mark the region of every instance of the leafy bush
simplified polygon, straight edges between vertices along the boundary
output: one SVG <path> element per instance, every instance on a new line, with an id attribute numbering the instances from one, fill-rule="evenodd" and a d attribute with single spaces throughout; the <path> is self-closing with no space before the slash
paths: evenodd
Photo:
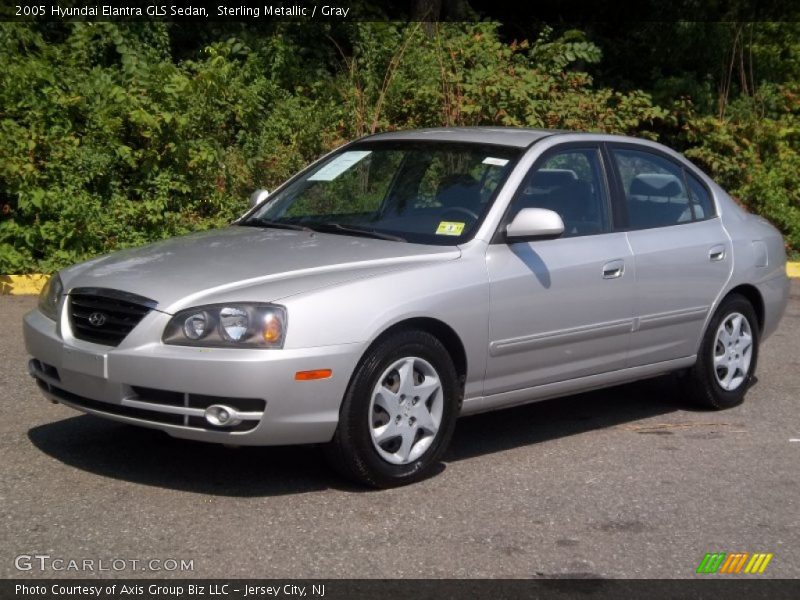
<path id="1" fill-rule="evenodd" d="M 352 138 L 378 131 L 441 125 L 504 125 L 559 128 L 636 134 L 679 146 L 752 209 L 773 220 L 783 230 L 791 247 L 800 250 L 800 219 L 798 203 L 798 90 L 790 85 L 761 84 L 757 93 L 730 102 L 724 120 L 695 109 L 689 98 L 659 106 L 646 91 L 597 85 L 588 71 L 602 61 L 602 50 L 579 31 L 543 28 L 533 41 L 503 42 L 496 22 L 431 24 L 410 23 L 276 24 L 267 34 L 238 25 L 191 33 L 174 24 L 75 23 L 63 24 L 0 24 L 0 253 L 0 273 L 48 272 L 91 256 L 228 222 L 245 208 L 244 197 L 257 186 L 272 187 L 321 154 Z M 756 49 L 776 65 L 779 57 L 763 34 Z"/>
<path id="2" fill-rule="evenodd" d="M 741 98 L 731 106 L 731 116 L 725 119 L 694 115 L 689 109 L 681 112 L 690 116 L 685 122 L 679 142 L 686 144 L 685 154 L 702 167 L 749 210 L 765 217 L 784 233 L 788 252 L 796 254 L 800 249 L 800 129 L 800 89 L 787 86 L 764 86 L 756 98 Z"/>
<path id="3" fill-rule="evenodd" d="M 319 117 L 331 111 L 323 99 L 310 99 L 279 88 L 267 76 L 263 57 L 234 38 L 207 46 L 202 56 L 176 64 L 169 58 L 166 26 L 128 27 L 106 23 L 77 23 L 70 25 L 61 41 L 46 40 L 43 32 L 5 22 L 0 30 L 0 60 L 7 67 L 0 72 L 0 155 L 0 185 L 5 216 L 0 225 L 0 272 L 50 271 L 93 255 L 226 223 L 244 208 L 243 197 L 257 185 L 273 185 L 328 148 L 327 122 Z"/>

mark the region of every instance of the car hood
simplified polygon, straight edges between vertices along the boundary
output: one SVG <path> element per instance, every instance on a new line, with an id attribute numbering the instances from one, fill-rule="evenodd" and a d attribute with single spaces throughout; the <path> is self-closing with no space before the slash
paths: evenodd
<path id="1" fill-rule="evenodd" d="M 78 287 L 96 287 L 117 289 L 148 297 L 158 302 L 157 309 L 169 313 L 202 301 L 230 301 L 231 297 L 253 301 L 275 301 L 288 296 L 420 263 L 457 259 L 461 255 L 457 247 L 423 245 L 325 233 L 233 226 L 225 229 L 202 232 L 100 257 L 64 270 L 61 275 L 66 290 Z"/>

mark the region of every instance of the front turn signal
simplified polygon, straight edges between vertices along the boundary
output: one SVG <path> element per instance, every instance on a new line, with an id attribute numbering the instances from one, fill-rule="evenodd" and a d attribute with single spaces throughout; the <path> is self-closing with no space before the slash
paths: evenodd
<path id="1" fill-rule="evenodd" d="M 300 371 L 295 373 L 295 380 L 301 381 L 305 381 L 322 379 L 326 379 L 332 376 L 332 369 L 317 369 L 319 370 Z"/>

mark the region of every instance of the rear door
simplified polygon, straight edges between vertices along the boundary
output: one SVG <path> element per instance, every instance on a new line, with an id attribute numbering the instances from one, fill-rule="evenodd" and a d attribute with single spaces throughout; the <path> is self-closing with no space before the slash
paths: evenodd
<path id="1" fill-rule="evenodd" d="M 732 268 L 730 241 L 715 211 L 710 192 L 698 177 L 677 161 L 648 147 L 629 144 L 609 144 L 608 149 L 614 172 L 616 196 L 627 221 L 627 235 L 634 257 L 636 273 L 635 321 L 631 341 L 628 366 L 651 364 L 696 354 L 706 317 L 727 280 Z"/>

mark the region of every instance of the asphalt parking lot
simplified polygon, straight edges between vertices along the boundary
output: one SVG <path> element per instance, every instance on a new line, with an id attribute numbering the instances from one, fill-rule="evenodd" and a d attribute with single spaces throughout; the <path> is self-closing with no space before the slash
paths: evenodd
<path id="1" fill-rule="evenodd" d="M 175 440 L 161 433 L 108 422 L 44 400 L 28 376 L 20 324 L 22 315 L 36 304 L 33 297 L 0 297 L 0 350 L 1 538 L 0 577 L 87 577 L 93 573 L 15 568 L 17 555 L 45 554 L 67 560 L 193 560 L 193 572 L 142 572 L 129 568 L 95 575 L 285 578 L 362 577 L 692 577 L 705 552 L 769 552 L 775 555 L 762 577 L 800 578 L 800 440 L 800 387 L 800 281 L 794 280 L 790 307 L 778 332 L 763 345 L 756 384 L 743 406 L 726 412 L 705 412 L 686 405 L 669 377 L 460 420 L 451 449 L 437 476 L 408 488 L 370 492 L 348 486 L 327 469 L 316 448 L 228 448 Z"/>

